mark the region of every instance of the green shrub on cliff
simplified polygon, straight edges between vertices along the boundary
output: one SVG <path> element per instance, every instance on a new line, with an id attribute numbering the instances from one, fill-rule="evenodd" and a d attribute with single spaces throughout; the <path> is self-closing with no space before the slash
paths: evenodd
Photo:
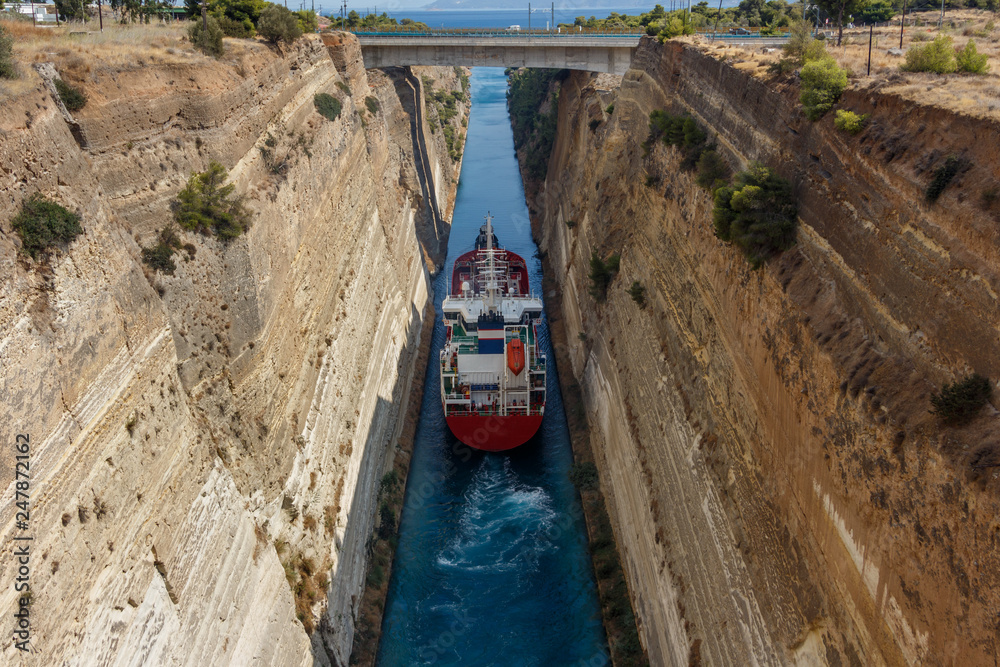
<path id="1" fill-rule="evenodd" d="M 141 255 L 142 261 L 156 271 L 172 275 L 176 268 L 172 255 L 183 246 L 173 227 L 169 225 L 159 231 L 156 245 L 142 248 Z"/>
<path id="2" fill-rule="evenodd" d="M 599 478 L 596 466 L 593 462 L 582 462 L 573 464 L 568 474 L 570 480 L 579 490 L 586 490 L 597 489 L 599 486 Z"/>
<path id="3" fill-rule="evenodd" d="M 269 42 L 276 45 L 281 42 L 290 44 L 302 36 L 302 30 L 299 23 L 298 17 L 285 7 L 269 3 L 261 12 L 257 27 L 258 33 Z"/>
<path id="4" fill-rule="evenodd" d="M 59 243 L 68 243 L 82 233 L 79 216 L 53 201 L 49 200 L 39 193 L 35 193 L 23 203 L 20 211 L 11 222 L 11 226 L 18 234 L 22 242 L 22 251 L 34 258 L 41 252 Z"/>
<path id="5" fill-rule="evenodd" d="M 837 109 L 834 122 L 835 126 L 838 130 L 845 131 L 853 135 L 859 134 L 864 128 L 867 123 L 868 114 L 859 115 L 851 111 Z"/>
<path id="6" fill-rule="evenodd" d="M 646 305 L 645 292 L 645 288 L 638 280 L 634 281 L 629 289 L 629 294 L 633 301 L 638 305 L 640 309 L 644 309 Z"/>
<path id="7" fill-rule="evenodd" d="M 957 174 L 962 170 L 963 164 L 961 159 L 954 155 L 950 155 L 945 160 L 944 164 L 936 168 L 933 173 L 933 178 L 926 191 L 926 198 L 928 202 L 932 203 L 936 201 Z"/>
<path id="8" fill-rule="evenodd" d="M 814 39 L 812 35 L 812 27 L 809 23 L 802 21 L 796 21 L 790 27 L 788 40 L 783 47 L 783 51 L 786 57 L 798 64 L 824 59 L 827 55 L 823 41 Z"/>
<path id="9" fill-rule="evenodd" d="M 78 89 L 68 84 L 60 78 L 55 78 L 53 82 L 61 100 L 68 111 L 77 111 L 83 108 L 87 102 L 86 96 Z"/>
<path id="10" fill-rule="evenodd" d="M 944 385 L 941 392 L 932 394 L 931 399 L 932 408 L 931 412 L 941 418 L 944 423 L 951 425 L 960 425 L 969 422 L 989 400 L 992 394 L 993 387 L 989 379 L 978 374 L 965 377 L 962 381 Z"/>
<path id="11" fill-rule="evenodd" d="M 813 121 L 817 120 L 830 110 L 840 97 L 848 82 L 846 71 L 840 68 L 830 56 L 816 60 L 807 62 L 802 68 L 800 77 L 802 83 L 800 100 L 803 105 L 807 118 Z"/>
<path id="12" fill-rule="evenodd" d="M 182 228 L 206 234 L 214 234 L 224 240 L 236 238 L 250 227 L 251 213 L 244 205 L 242 198 L 233 195 L 235 187 L 232 183 L 224 186 L 227 176 L 226 168 L 212 160 L 207 171 L 192 174 L 186 187 L 177 195 L 177 199 L 174 203 L 174 219 Z"/>
<path id="13" fill-rule="evenodd" d="M 314 96 L 314 104 L 317 112 L 329 120 L 333 121 L 340 115 L 342 107 L 341 102 L 331 95 L 324 93 L 319 93 Z"/>
<path id="14" fill-rule="evenodd" d="M 193 21 L 188 29 L 189 38 L 194 46 L 206 54 L 218 58 L 224 54 L 223 35 L 223 31 L 215 17 L 209 16 L 207 19 L 207 30 L 204 26 L 204 22 L 200 18 Z"/>
<path id="15" fill-rule="evenodd" d="M 13 37 L 5 27 L 0 24 L 0 78 L 7 79 L 12 79 L 17 78 L 18 74 L 15 62 L 13 56 Z"/>
<path id="16" fill-rule="evenodd" d="M 559 89 L 559 85 L 569 74 L 569 70 L 539 69 L 530 68 L 509 71 L 510 87 L 507 94 L 514 139 L 515 149 L 525 151 L 524 168 L 527 177 L 535 179 L 543 179 L 547 172 L 548 162 L 555 136 Z M 549 108 L 547 114 L 540 111 L 547 102 Z"/>
<path id="17" fill-rule="evenodd" d="M 708 149 L 702 153 L 696 165 L 697 176 L 696 181 L 698 185 L 710 191 L 715 190 L 726 185 L 730 175 L 729 166 L 715 149 Z"/>
<path id="18" fill-rule="evenodd" d="M 761 266 L 768 258 L 791 247 L 795 241 L 797 213 L 790 182 L 773 173 L 770 169 L 758 163 L 751 163 L 747 171 L 737 174 L 735 185 L 721 187 L 715 191 L 713 218 L 716 236 L 737 246 L 755 268 Z"/>
<path id="19" fill-rule="evenodd" d="M 593 251 L 590 263 L 591 268 L 589 276 L 591 283 L 590 293 L 598 302 L 603 302 L 606 298 L 608 288 L 612 280 L 619 270 L 620 260 L 620 256 L 616 254 L 609 257 L 607 262 L 603 261 L 597 253 Z"/>
<path id="20" fill-rule="evenodd" d="M 673 115 L 663 110 L 654 110 L 650 115 L 650 135 L 647 141 L 647 145 L 659 138 L 664 143 L 678 148 L 682 154 L 681 167 L 688 170 L 695 168 L 703 153 L 713 148 L 707 144 L 707 135 L 698 123 L 689 114 Z"/>

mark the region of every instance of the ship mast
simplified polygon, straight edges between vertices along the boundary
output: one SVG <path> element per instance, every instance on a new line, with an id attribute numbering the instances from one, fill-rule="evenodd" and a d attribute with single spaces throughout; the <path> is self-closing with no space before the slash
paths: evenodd
<path id="1" fill-rule="evenodd" d="M 486 283 L 487 293 L 487 301 L 486 303 L 488 311 L 493 312 L 496 308 L 496 293 L 498 288 L 497 279 L 497 274 L 493 244 L 492 217 L 489 211 L 485 217 L 486 221 L 487 253 L 487 279 Z"/>

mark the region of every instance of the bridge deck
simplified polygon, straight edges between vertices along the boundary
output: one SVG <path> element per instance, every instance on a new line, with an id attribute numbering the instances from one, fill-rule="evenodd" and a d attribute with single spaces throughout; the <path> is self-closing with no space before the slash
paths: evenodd
<path id="1" fill-rule="evenodd" d="M 449 29 L 445 30 L 395 31 L 354 31 L 361 46 L 366 68 L 419 65 L 448 66 L 540 67 L 572 69 L 623 74 L 627 71 L 633 52 L 644 35 L 638 33 L 608 32 L 554 32 L 486 29 Z M 788 37 L 767 37 L 717 34 L 708 37 L 730 44 L 762 46 L 783 44 Z"/>
<path id="2" fill-rule="evenodd" d="M 533 48 L 552 47 L 604 47 L 633 48 L 638 46 L 641 35 L 534 35 L 529 36 L 473 33 L 463 35 L 449 34 L 437 34 L 415 35 L 386 33 L 376 34 L 356 33 L 362 47 L 370 46 L 482 46 L 527 47 Z"/>

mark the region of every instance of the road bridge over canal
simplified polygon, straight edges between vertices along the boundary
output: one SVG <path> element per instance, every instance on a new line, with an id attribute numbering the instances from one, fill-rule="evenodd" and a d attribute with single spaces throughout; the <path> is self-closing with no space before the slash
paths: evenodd
<path id="1" fill-rule="evenodd" d="M 355 32 L 362 48 L 365 69 L 415 65 L 557 68 L 624 74 L 642 35 L 638 33 L 567 33 L 475 30 L 446 30 L 413 32 Z"/>

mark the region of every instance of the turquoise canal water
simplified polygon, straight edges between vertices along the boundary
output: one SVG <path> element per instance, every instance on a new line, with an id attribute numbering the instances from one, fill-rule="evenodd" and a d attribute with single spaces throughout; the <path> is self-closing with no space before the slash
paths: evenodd
<path id="1" fill-rule="evenodd" d="M 441 409 L 437 353 L 444 341 L 444 327 L 439 319 L 435 326 L 421 414 L 400 523 L 400 535 L 384 618 L 377 664 L 383 667 L 424 664 L 447 665 L 608 665 L 606 644 L 577 493 L 567 477 L 573 459 L 547 328 L 540 326 L 540 337 L 549 360 L 547 411 L 538 435 L 510 453 L 486 454 L 460 444 L 447 428 Z M 531 235 L 506 104 L 506 80 L 501 69 L 475 68 L 472 77 L 472 112 L 449 244 L 449 261 L 435 281 L 436 303 L 441 306 L 453 258 L 472 247 L 485 213 L 491 211 L 499 243 L 527 260 L 532 290 L 541 290 L 541 267 Z"/>

